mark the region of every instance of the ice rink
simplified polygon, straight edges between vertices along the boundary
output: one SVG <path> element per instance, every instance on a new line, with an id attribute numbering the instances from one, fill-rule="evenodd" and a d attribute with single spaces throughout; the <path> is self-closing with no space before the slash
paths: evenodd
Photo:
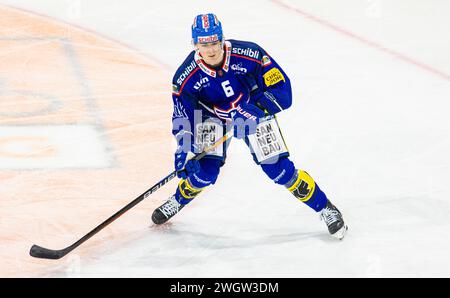
<path id="1" fill-rule="evenodd" d="M 450 277 L 450 0 L 306 0 L 228 1 L 0 0 L 0 277 Z M 172 171 L 174 144 L 171 133 L 171 79 L 175 70 L 193 48 L 190 42 L 190 28 L 195 14 L 215 12 L 223 23 L 225 38 L 255 41 L 267 50 L 289 75 L 293 86 L 294 105 L 278 116 L 293 161 L 301 168 L 308 171 L 342 212 L 350 228 L 343 242 L 331 238 L 318 214 L 297 200 L 285 189 L 271 182 L 254 162 L 243 141 L 233 140 L 218 182 L 205 191 L 169 223 L 158 227 L 151 223 L 151 214 L 176 188 L 173 180 L 62 260 L 39 260 L 27 255 L 32 244 L 59 249 L 71 244 Z"/>

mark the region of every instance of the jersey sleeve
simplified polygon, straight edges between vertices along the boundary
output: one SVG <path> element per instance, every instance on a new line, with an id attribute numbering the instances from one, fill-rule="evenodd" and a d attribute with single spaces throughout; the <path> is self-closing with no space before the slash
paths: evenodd
<path id="1" fill-rule="evenodd" d="M 265 108 L 269 110 L 270 114 L 274 114 L 290 107 L 292 103 L 292 92 L 290 80 L 284 71 L 275 60 L 264 50 L 260 49 L 261 55 L 261 67 L 256 69 L 255 77 L 258 87 L 255 100 Z"/>
<path id="2" fill-rule="evenodd" d="M 180 91 L 180 86 L 173 80 L 172 100 L 173 99 L 172 128 L 172 133 L 176 139 L 178 147 L 177 149 L 177 153 L 181 152 L 181 150 L 186 153 L 193 150 L 193 142 L 194 130 L 193 132 L 194 124 L 194 113 L 196 106 L 196 100 L 194 95 L 189 92 L 186 88 Z"/>

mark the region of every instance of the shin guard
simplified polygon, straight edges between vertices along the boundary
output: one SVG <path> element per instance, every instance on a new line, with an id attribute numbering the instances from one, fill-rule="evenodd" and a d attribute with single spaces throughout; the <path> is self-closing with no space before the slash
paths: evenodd
<path id="1" fill-rule="evenodd" d="M 313 179 L 307 172 L 301 170 L 297 170 L 289 182 L 285 185 L 288 190 L 298 199 L 313 209 L 317 212 L 321 211 L 325 207 L 328 200 L 326 196 L 318 186 Z"/>
<path id="2" fill-rule="evenodd" d="M 192 185 L 189 181 L 189 178 L 185 179 L 183 179 L 179 182 L 175 196 L 177 201 L 181 204 L 184 205 L 188 203 L 198 195 L 203 189 L 204 188 L 197 188 L 193 186 Z"/>

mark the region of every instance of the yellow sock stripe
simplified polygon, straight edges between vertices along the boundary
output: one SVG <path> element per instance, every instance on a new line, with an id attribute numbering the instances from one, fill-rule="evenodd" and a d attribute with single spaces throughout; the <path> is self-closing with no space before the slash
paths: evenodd
<path id="1" fill-rule="evenodd" d="M 308 194 L 303 198 L 296 197 L 301 201 L 306 202 L 311 198 L 314 193 L 315 189 L 315 183 L 312 177 L 310 176 L 305 172 L 301 170 L 299 170 L 297 179 L 295 182 L 288 190 L 292 193 L 299 187 L 301 182 L 303 181 L 307 184 Z"/>
<path id="2" fill-rule="evenodd" d="M 178 186 L 181 194 L 184 198 L 188 199 L 192 199 L 202 191 L 204 189 L 199 189 L 192 186 L 190 184 L 188 180 L 189 179 L 183 179 L 179 182 Z"/>

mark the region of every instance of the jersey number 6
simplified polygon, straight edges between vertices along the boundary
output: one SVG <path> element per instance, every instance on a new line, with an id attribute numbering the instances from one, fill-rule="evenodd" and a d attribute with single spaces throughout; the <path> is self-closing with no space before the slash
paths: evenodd
<path id="1" fill-rule="evenodd" d="M 230 87 L 230 83 L 229 80 L 227 80 L 221 83 L 221 84 L 226 96 L 229 97 L 233 96 L 234 94 L 234 92 L 231 86 Z"/>

